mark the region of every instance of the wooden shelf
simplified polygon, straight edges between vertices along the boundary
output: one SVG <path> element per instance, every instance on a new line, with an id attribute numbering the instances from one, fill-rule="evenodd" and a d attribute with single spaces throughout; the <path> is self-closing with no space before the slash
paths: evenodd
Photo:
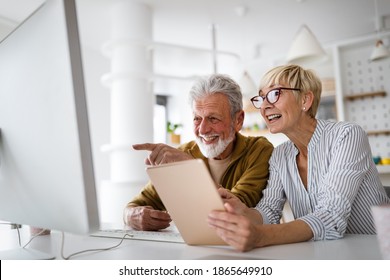
<path id="1" fill-rule="evenodd" d="M 377 169 L 379 174 L 390 174 L 390 165 L 376 165 Z"/>
<path id="2" fill-rule="evenodd" d="M 367 135 L 370 136 L 386 135 L 390 135 L 390 130 L 379 130 L 377 131 L 367 131 Z"/>
<path id="3" fill-rule="evenodd" d="M 384 91 L 379 91 L 375 92 L 372 92 L 364 93 L 353 95 L 345 96 L 345 99 L 349 101 L 354 101 L 352 100 L 358 99 L 372 97 L 382 96 L 382 97 L 386 96 L 386 92 Z"/>

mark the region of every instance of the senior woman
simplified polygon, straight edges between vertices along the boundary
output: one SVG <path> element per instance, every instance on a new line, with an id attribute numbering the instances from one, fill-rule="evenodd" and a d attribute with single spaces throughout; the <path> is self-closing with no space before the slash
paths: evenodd
<path id="1" fill-rule="evenodd" d="M 290 140 L 276 147 L 270 159 L 270 177 L 262 198 L 255 208 L 249 208 L 223 189 L 219 189 L 221 195 L 224 199 L 226 211 L 214 211 L 210 213 L 208 222 L 222 239 L 240 251 L 247 251 L 257 247 L 306 241 L 342 238 L 345 233 L 360 234 L 376 234 L 371 211 L 371 206 L 390 202 L 380 181 L 377 170 L 374 164 L 367 136 L 361 127 L 352 123 L 321 120 L 315 117 L 320 100 L 321 90 L 321 81 L 313 71 L 304 69 L 296 65 L 287 65 L 274 68 L 265 74 L 261 82 L 259 94 L 251 99 L 254 106 L 259 110 L 271 133 L 284 133 Z M 285 223 L 280 223 L 283 209 L 286 199 L 289 203 L 295 220 Z"/>

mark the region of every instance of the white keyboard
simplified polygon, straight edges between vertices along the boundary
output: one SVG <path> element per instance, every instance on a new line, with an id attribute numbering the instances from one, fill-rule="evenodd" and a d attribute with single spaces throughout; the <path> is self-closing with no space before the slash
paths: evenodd
<path id="1" fill-rule="evenodd" d="M 142 231 L 123 229 L 103 229 L 91 234 L 91 236 L 98 237 L 102 237 L 122 239 L 122 238 L 127 239 L 144 240 L 153 241 L 168 242 L 181 243 L 185 243 L 181 236 L 179 232 L 170 230 L 154 231 Z"/>

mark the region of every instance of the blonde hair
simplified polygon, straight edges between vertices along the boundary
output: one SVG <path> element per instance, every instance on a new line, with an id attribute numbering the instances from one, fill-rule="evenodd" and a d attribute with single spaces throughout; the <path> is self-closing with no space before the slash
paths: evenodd
<path id="1" fill-rule="evenodd" d="M 267 87 L 271 87 L 278 84 L 286 84 L 292 88 L 297 88 L 301 91 L 293 91 L 293 93 L 297 99 L 297 100 L 309 91 L 313 93 L 314 97 L 312 105 L 308 111 L 309 115 L 314 118 L 317 112 L 321 97 L 322 85 L 321 81 L 313 70 L 305 69 L 297 65 L 285 65 L 281 66 L 278 66 L 268 71 L 262 78 L 260 84 L 260 89 Z"/>

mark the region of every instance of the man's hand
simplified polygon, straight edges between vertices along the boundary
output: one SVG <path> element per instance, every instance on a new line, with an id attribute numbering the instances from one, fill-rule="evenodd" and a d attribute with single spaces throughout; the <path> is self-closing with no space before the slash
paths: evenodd
<path id="1" fill-rule="evenodd" d="M 193 159 L 190 155 L 184 152 L 165 144 L 142 143 L 144 144 L 134 144 L 133 147 L 136 150 L 145 150 L 151 152 L 145 160 L 145 164 L 150 165 L 158 165 L 168 163 Z"/>
<path id="2" fill-rule="evenodd" d="M 158 230 L 167 228 L 170 224 L 171 220 L 170 214 L 165 211 L 155 210 L 150 206 L 139 206 L 135 207 L 126 207 L 124 211 L 124 220 L 125 224 L 133 228 L 133 229 L 147 231 Z"/>
<path id="3" fill-rule="evenodd" d="M 242 204 L 241 200 L 229 191 L 226 189 L 222 187 L 221 187 L 219 188 L 218 189 L 219 195 L 220 195 L 224 202 L 224 203 L 228 203 L 234 208 L 236 213 L 239 214 L 243 214 L 247 211 L 248 207 L 243 203 Z"/>

